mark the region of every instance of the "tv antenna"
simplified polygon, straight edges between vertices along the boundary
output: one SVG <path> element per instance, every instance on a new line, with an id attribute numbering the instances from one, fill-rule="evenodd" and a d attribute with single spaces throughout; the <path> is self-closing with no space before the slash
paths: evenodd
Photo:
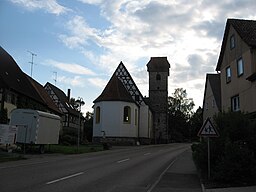
<path id="1" fill-rule="evenodd" d="M 55 76 L 54 77 L 55 86 L 56 86 L 57 80 L 57 72 L 55 71 L 53 72 Z"/>
<path id="2" fill-rule="evenodd" d="M 29 62 L 31 65 L 31 75 L 30 75 L 32 78 L 33 70 L 34 60 L 33 62 L 34 58 L 34 56 L 36 56 L 38 55 L 28 50 L 29 51 L 26 51 L 30 53 L 32 58 L 31 62 Z"/>

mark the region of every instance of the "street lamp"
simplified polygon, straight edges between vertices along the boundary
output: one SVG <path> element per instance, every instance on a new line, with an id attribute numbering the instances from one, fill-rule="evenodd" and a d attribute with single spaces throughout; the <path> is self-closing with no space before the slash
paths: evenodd
<path id="1" fill-rule="evenodd" d="M 79 149 L 80 137 L 81 122 L 81 105 L 84 104 L 82 97 L 78 97 L 77 101 L 75 102 L 79 104 L 79 126 L 77 132 L 78 137 L 77 138 L 77 149 Z"/>

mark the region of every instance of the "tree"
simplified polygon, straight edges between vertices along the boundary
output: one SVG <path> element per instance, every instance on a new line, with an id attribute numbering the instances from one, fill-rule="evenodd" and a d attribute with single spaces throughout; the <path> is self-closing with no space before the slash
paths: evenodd
<path id="1" fill-rule="evenodd" d="M 91 142 L 92 141 L 93 129 L 93 113 L 89 112 L 87 112 L 85 118 L 84 127 L 84 131 L 87 141 Z"/>
<path id="2" fill-rule="evenodd" d="M 168 97 L 168 111 L 169 127 L 170 139 L 176 142 L 181 142 L 190 140 L 190 128 L 191 126 L 189 120 L 191 117 L 193 113 L 193 108 L 195 104 L 194 105 L 193 99 L 189 98 L 187 98 L 187 94 L 185 89 L 181 88 L 177 88 L 174 92 L 171 97 Z"/>
<path id="3" fill-rule="evenodd" d="M 191 118 L 190 118 L 191 134 L 191 140 L 195 141 L 199 139 L 199 136 L 198 138 L 197 134 L 201 127 L 203 123 L 203 111 L 201 107 L 200 107 L 196 110 L 195 114 L 194 112 Z"/>
<path id="4" fill-rule="evenodd" d="M 172 95 L 172 97 L 169 97 L 168 100 L 168 108 L 169 112 L 174 113 L 181 113 L 188 119 L 190 118 L 193 113 L 193 111 L 192 111 L 195 105 L 193 99 L 191 98 L 187 98 L 187 93 L 185 89 L 181 88 L 177 88 Z"/>

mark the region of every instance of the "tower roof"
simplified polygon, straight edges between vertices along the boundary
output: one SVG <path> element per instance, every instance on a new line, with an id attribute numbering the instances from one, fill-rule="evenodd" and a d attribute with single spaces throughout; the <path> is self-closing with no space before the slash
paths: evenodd
<path id="1" fill-rule="evenodd" d="M 104 101 L 121 101 L 134 102 L 133 98 L 132 97 L 128 91 L 126 89 L 123 84 L 114 73 L 113 75 L 103 91 L 99 97 L 95 100 L 94 99 L 94 104 L 95 102 Z"/>
<path id="2" fill-rule="evenodd" d="M 144 99 L 141 93 L 132 78 L 130 74 L 122 62 L 121 61 L 110 80 L 101 94 L 94 102 L 105 101 L 124 101 L 133 102 L 139 105 L 145 104 Z"/>
<path id="3" fill-rule="evenodd" d="M 167 59 L 167 57 L 151 57 L 151 58 L 147 65 L 147 68 L 149 72 L 168 72 L 169 75 L 169 71 L 170 65 Z"/>

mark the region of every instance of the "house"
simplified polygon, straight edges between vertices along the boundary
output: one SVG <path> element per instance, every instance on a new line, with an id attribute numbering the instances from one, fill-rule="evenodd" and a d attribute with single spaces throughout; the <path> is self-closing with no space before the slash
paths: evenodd
<path id="1" fill-rule="evenodd" d="M 77 134 L 78 133 L 79 123 L 79 112 L 74 105 L 70 101 L 70 94 L 71 90 L 69 88 L 67 94 L 67 95 L 60 89 L 52 84 L 48 82 L 47 82 L 44 87 L 44 88 L 50 97 L 57 107 L 62 113 L 62 133 L 60 134 L 69 134 L 73 136 Z M 83 126 L 83 123 L 81 123 L 80 130 L 82 136 L 83 127 L 82 129 L 81 126 Z M 82 118 L 80 118 L 80 121 L 82 121 Z"/>
<path id="2" fill-rule="evenodd" d="M 226 111 L 230 110 L 233 111 L 241 111 L 251 113 L 256 113 L 256 21 L 251 20 L 233 19 L 228 19 L 226 25 L 220 53 L 217 64 L 216 71 L 220 72 L 221 92 L 221 101 L 222 105 L 221 110 Z"/>
<path id="3" fill-rule="evenodd" d="M 203 121 L 205 121 L 208 117 L 211 118 L 215 115 L 219 113 L 221 110 L 221 89 L 220 84 L 221 86 L 220 79 L 220 74 L 206 74 L 205 89 L 204 93 L 203 110 Z"/>
<path id="4" fill-rule="evenodd" d="M 165 106 L 167 102 L 167 78 L 169 73 L 169 69 L 166 65 L 168 62 L 166 57 L 162 58 L 151 58 L 151 61 L 147 64 L 150 75 L 150 95 L 152 95 L 153 99 L 143 97 L 137 86 L 133 80 L 130 74 L 122 62 L 118 66 L 114 73 L 99 97 L 94 100 L 94 111 L 93 134 L 93 141 L 100 141 L 104 139 L 113 144 L 134 144 L 137 142 L 144 144 L 155 142 L 159 143 L 165 141 L 166 143 L 167 127 L 167 105 Z M 164 98 L 166 101 L 160 101 Z M 163 115 L 166 111 L 166 117 Z M 155 65 L 159 65 L 159 67 L 153 66 Z M 168 68 L 168 72 L 166 72 L 167 68 Z"/>
<path id="5" fill-rule="evenodd" d="M 5 110 L 7 110 L 7 119 L 5 120 L 1 119 L 2 123 L 7 123 L 10 117 L 10 113 L 13 109 L 18 108 L 25 108 L 34 109 L 38 110 L 57 114 L 57 115 L 61 113 L 54 105 L 50 100 L 48 95 L 44 91 L 39 83 L 34 80 L 26 75 L 19 67 L 13 58 L 0 46 L 0 106 L 1 118 L 3 118 Z"/>

